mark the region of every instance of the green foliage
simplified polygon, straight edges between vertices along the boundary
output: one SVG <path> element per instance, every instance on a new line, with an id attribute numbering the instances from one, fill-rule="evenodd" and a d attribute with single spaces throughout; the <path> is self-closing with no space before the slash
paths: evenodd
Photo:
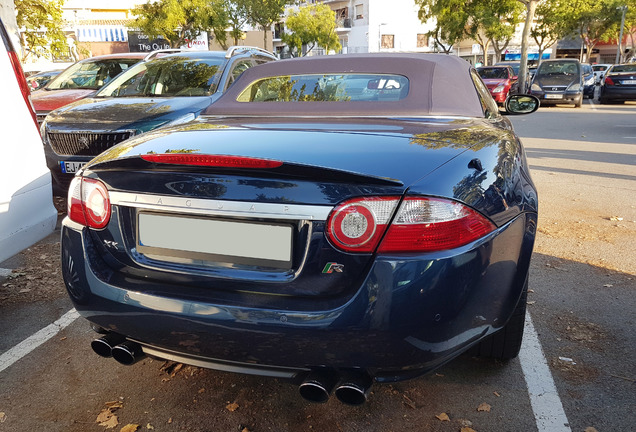
<path id="1" fill-rule="evenodd" d="M 32 55 L 36 57 L 60 56 L 67 55 L 69 51 L 69 47 L 63 30 L 64 22 L 62 18 L 62 8 L 63 0 L 15 0 L 15 7 L 17 14 L 16 19 L 18 27 L 24 29 L 23 36 L 23 47 L 25 51 L 23 62 Z"/>
<path id="2" fill-rule="evenodd" d="M 203 31 L 212 30 L 218 42 L 223 46 L 226 42 L 226 34 L 225 29 L 228 23 L 224 2 L 220 0 L 160 0 L 155 2 L 143 4 L 133 11 L 137 16 L 134 25 L 151 38 L 162 37 L 169 41 L 172 47 L 176 48 L 185 44 L 187 40 L 192 40 L 198 37 Z"/>
<path id="3" fill-rule="evenodd" d="M 516 0 L 414 0 L 420 9 L 418 13 L 420 20 L 424 21 L 434 18 L 436 22 L 436 28 L 427 34 L 435 39 L 437 46 L 452 45 L 466 38 L 476 40 L 482 47 L 483 52 L 487 52 L 490 43 L 496 42 L 499 49 L 499 42 L 504 41 L 503 49 L 513 35 L 516 25 L 520 22 L 523 10 L 522 5 Z"/>
<path id="4" fill-rule="evenodd" d="M 282 36 L 282 40 L 291 48 L 301 52 L 304 45 L 308 47 L 307 53 L 311 51 L 317 45 L 322 47 L 327 51 L 333 50 L 337 51 L 342 48 L 335 30 L 335 13 L 329 6 L 322 4 L 315 4 L 305 7 L 301 7 L 298 12 L 290 11 L 286 21 L 286 29 L 289 31 Z"/>
<path id="5" fill-rule="evenodd" d="M 286 7 L 294 2 L 294 0 L 241 0 L 247 12 L 249 18 L 248 23 L 255 25 L 261 26 L 264 32 L 264 47 L 267 48 L 267 34 L 273 24 L 279 21 L 284 12 Z"/>

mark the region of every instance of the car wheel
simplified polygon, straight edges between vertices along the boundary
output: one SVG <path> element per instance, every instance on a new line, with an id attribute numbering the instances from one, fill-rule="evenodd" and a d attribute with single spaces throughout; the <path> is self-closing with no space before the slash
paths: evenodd
<path id="1" fill-rule="evenodd" d="M 524 330 L 527 300 L 528 284 L 528 276 L 526 278 L 521 296 L 509 321 L 505 326 L 493 334 L 485 338 L 469 351 L 471 355 L 476 356 L 493 358 L 499 360 L 508 360 L 517 357 L 521 347 Z"/>
<path id="2" fill-rule="evenodd" d="M 583 95 L 575 100 L 575 108 L 580 108 L 582 105 Z"/>

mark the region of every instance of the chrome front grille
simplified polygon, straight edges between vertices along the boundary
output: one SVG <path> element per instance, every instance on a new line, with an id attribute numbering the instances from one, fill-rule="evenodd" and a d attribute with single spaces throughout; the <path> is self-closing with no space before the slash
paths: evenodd
<path id="1" fill-rule="evenodd" d="M 36 118 L 39 126 L 40 124 L 40 127 L 42 123 L 45 119 L 48 113 L 36 113 Z"/>
<path id="2" fill-rule="evenodd" d="M 128 131 L 108 132 L 55 132 L 47 131 L 47 137 L 53 151 L 60 155 L 73 155 L 94 156 L 98 155 L 109 148 L 129 138 L 134 135 L 134 131 L 126 130 Z"/>
<path id="3" fill-rule="evenodd" d="M 555 91 L 562 92 L 566 90 L 567 88 L 567 86 L 545 86 L 542 88 L 546 91 Z"/>

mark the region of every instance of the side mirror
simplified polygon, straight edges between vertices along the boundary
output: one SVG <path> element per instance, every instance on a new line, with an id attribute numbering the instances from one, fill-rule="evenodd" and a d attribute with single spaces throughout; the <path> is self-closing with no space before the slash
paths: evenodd
<path id="1" fill-rule="evenodd" d="M 534 112 L 538 109 L 540 105 L 540 101 L 536 96 L 525 94 L 517 94 L 511 95 L 506 99 L 504 106 L 507 114 L 516 115 L 525 114 L 529 114 Z"/>

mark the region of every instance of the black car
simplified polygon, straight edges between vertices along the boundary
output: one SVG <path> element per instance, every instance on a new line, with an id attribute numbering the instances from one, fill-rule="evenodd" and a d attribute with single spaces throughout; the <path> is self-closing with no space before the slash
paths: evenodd
<path id="1" fill-rule="evenodd" d="M 276 60 L 274 55 L 262 49 L 250 47 L 233 47 L 225 51 L 191 51 L 172 54 L 139 63 L 131 67 L 105 86 L 95 95 L 70 104 L 49 113 L 42 127 L 47 163 L 53 177 L 54 193 L 65 195 L 72 177 L 85 163 L 105 150 L 133 136 L 158 128 L 187 122 L 194 119 L 226 90 L 242 72 L 256 65 Z"/>
<path id="2" fill-rule="evenodd" d="M 603 81 L 599 100 L 601 104 L 606 104 L 615 102 L 620 103 L 627 101 L 636 101 L 636 63 L 613 65 L 606 71 Z"/>
<path id="3" fill-rule="evenodd" d="M 584 83 L 584 87 L 583 94 L 585 98 L 593 99 L 594 97 L 596 86 L 596 78 L 592 67 L 590 64 L 583 63 L 581 66 L 581 72 L 583 76 L 582 78 Z"/>
<path id="4" fill-rule="evenodd" d="M 92 342 L 95 353 L 131 365 L 144 355 L 223 370 L 297 380 L 302 397 L 324 403 L 333 390 L 341 401 L 355 405 L 366 401 L 372 381 L 391 382 L 430 372 L 472 347 L 477 354 L 506 361 L 519 353 L 523 333 L 530 260 L 537 228 L 537 195 L 520 141 L 476 72 L 466 61 L 453 56 L 430 54 L 369 54 L 315 57 L 271 62 L 248 70 L 201 117 L 187 124 L 152 131 L 109 149 L 87 164 L 71 182 L 68 214 L 62 229 L 62 273 L 75 308 L 104 336 Z M 528 95 L 512 95 L 507 102 L 508 113 L 530 113 L 538 108 L 538 99 Z"/>
<path id="5" fill-rule="evenodd" d="M 581 63 L 575 59 L 549 59 L 542 62 L 539 66 L 530 86 L 530 94 L 537 96 L 540 100 L 542 106 L 561 104 L 573 104 L 577 107 L 581 107 L 583 98 L 584 83 Z"/>

